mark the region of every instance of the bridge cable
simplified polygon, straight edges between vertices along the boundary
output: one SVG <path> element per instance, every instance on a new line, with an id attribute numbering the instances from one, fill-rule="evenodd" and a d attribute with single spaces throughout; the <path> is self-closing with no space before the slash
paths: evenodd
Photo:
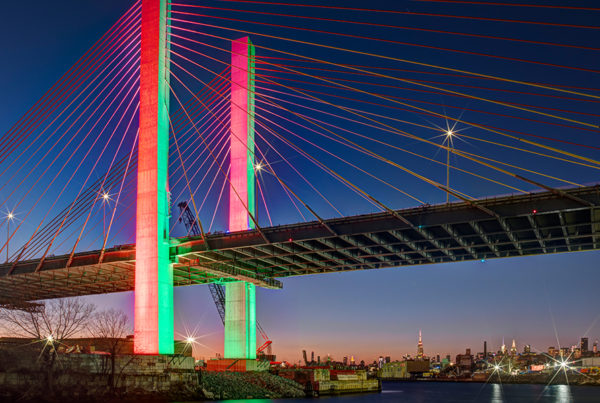
<path id="1" fill-rule="evenodd" d="M 600 135 L 599 130 L 587 127 L 576 126 L 563 123 L 553 122 L 505 114 L 477 109 L 447 105 L 449 107 L 457 109 L 461 109 L 478 113 L 529 121 L 539 123 L 570 128 L 577 130 L 589 131 Z M 447 95 L 455 97 L 466 98 L 462 95 L 446 94 L 441 92 L 417 89 L 374 83 L 368 83 L 363 81 L 351 80 L 333 77 L 319 76 L 312 76 L 321 79 L 327 79 L 386 88 L 405 90 L 415 92 L 431 93 L 438 95 Z M 259 77 L 270 78 L 279 78 L 288 81 L 330 88 L 337 88 L 335 86 L 283 77 L 279 77 L 270 75 L 260 74 Z M 560 110 L 553 108 L 531 105 L 524 105 L 526 106 L 536 108 L 576 114 L 582 114 L 587 116 L 600 117 L 600 114 L 587 113 L 567 110 Z M 440 103 L 417 99 L 387 95 L 393 99 L 398 99 L 439 106 L 447 106 Z M 290 74 L 300 75 L 300 73 L 292 72 L 281 72 Z M 362 100 L 348 98 L 357 102 L 367 102 Z M 511 102 L 509 104 L 518 106 L 523 105 Z M 372 93 L 378 96 L 382 96 L 382 94 L 376 93 Z M 340 97 L 332 94 L 327 95 Z M 551 139 L 555 141 L 562 141 L 560 140 Z M 266 69 L 259 68 L 261 71 Z M 529 135 L 535 137 L 540 136 Z M 280 72 L 275 70 L 270 71 Z"/>
<path id="2" fill-rule="evenodd" d="M 172 21 L 215 28 L 228 31 L 232 31 L 275 39 L 334 50 L 389 60 L 431 68 L 454 72 L 463 74 L 516 84 L 535 87 L 553 91 L 567 93 L 596 99 L 600 99 L 600 96 L 563 89 L 550 86 L 479 73 L 458 69 L 389 56 L 382 55 L 339 47 L 294 39 L 231 28 L 196 22 L 169 18 Z M 301 58 L 311 60 L 364 72 L 361 69 L 322 60 L 289 52 L 282 51 L 262 46 L 256 46 L 263 49 Z M 225 40 L 227 39 L 219 36 L 171 25 L 168 24 L 169 28 Z M 171 32 L 171 36 L 187 39 Z M 367 72 L 371 74 L 383 76 L 377 73 Z M 391 77 L 393 79 L 403 81 L 402 79 Z"/>
<path id="3" fill-rule="evenodd" d="M 386 28 L 390 28 L 404 30 L 409 30 L 421 32 L 438 33 L 447 35 L 462 36 L 477 38 L 489 39 L 540 45 L 554 46 L 595 51 L 600 51 L 600 48 L 578 45 L 530 40 L 523 39 L 461 32 L 447 31 L 443 30 L 385 24 L 352 20 L 345 20 L 330 18 L 269 12 L 252 10 L 246 10 L 227 8 L 207 6 L 192 4 L 170 3 L 171 6 L 190 8 L 197 8 L 224 11 L 240 12 L 246 14 L 255 14 L 280 17 L 287 17 L 312 20 L 317 21 L 333 22 L 357 25 L 362 25 Z M 173 11 L 172 9 L 172 13 L 192 14 Z"/>
<path id="4" fill-rule="evenodd" d="M 465 199 L 459 195 L 453 194 L 456 197 L 463 199 L 463 201 L 467 201 L 469 199 Z M 428 143 L 434 144 L 434 145 L 439 147 L 439 145 L 431 142 Z M 203 56 L 210 58 L 211 58 L 210 56 L 206 55 L 203 54 Z M 420 141 L 424 141 L 424 140 L 417 137 Z M 401 132 L 406 134 L 403 135 L 407 135 L 409 133 Z M 290 113 L 294 113 L 296 112 L 292 112 L 288 110 Z M 397 130 L 393 128 L 392 128 L 395 132 Z M 344 109 L 343 107 L 337 106 L 338 107 Z M 360 116 L 362 115 L 355 113 L 356 114 Z M 373 120 L 374 121 L 374 120 L 369 118 L 369 120 Z M 178 44 L 172 43 L 173 44 L 177 45 Z M 330 132 L 335 135 L 335 133 Z M 439 188 L 438 186 L 434 185 L 435 186 Z M 380 123 L 376 121 L 375 121 L 375 122 Z M 344 140 L 348 141 L 347 139 Z M 195 52 L 198 53 L 200 52 Z M 326 101 L 321 101 L 324 102 Z M 409 135 L 412 136 L 414 135 Z M 392 165 L 394 165 L 393 163 Z M 444 190 L 443 188 L 442 190 Z M 189 72 L 188 73 L 189 75 Z"/>
<path id="5" fill-rule="evenodd" d="M 249 210 L 247 205 L 241 198 L 238 193 L 229 180 L 228 177 L 227 179 L 231 186 L 231 188 L 247 211 L 251 219 L 256 227 L 258 231 L 268 244 L 270 242 L 263 232 L 253 214 Z M 195 124 L 191 118 L 171 86 L 169 82 L 169 87 L 171 90 L 171 92 L 181 107 L 182 107 L 190 122 L 194 127 L 196 132 L 201 138 L 203 143 L 206 145 L 206 141 L 202 135 L 197 129 Z M 193 94 L 181 80 L 171 71 L 171 74 L 176 80 Z M 217 160 L 210 148 L 209 147 L 209 152 L 213 159 Z M 221 172 L 223 172 L 222 164 L 218 163 L 218 166 Z M 200 100 L 197 101 L 201 102 Z"/>
<path id="6" fill-rule="evenodd" d="M 187 73 L 200 82 L 202 82 L 202 80 L 201 80 L 182 67 L 180 66 L 175 62 L 171 60 L 171 63 L 180 68 Z M 286 191 L 291 190 L 288 186 L 284 186 L 285 185 L 283 181 L 273 172 L 274 176 L 275 176 Z M 361 193 L 357 192 L 357 194 L 361 195 L 361 197 L 363 197 L 368 201 L 373 202 L 371 201 L 363 195 Z M 198 65 L 198 66 L 203 68 L 207 70 L 208 71 L 212 71 L 204 66 Z M 264 127 L 268 130 L 270 130 L 268 128 L 261 124 L 261 122 L 257 122 L 257 124 Z M 269 145 L 268 140 L 261 136 L 262 139 Z M 311 211 L 315 211 L 313 210 L 312 210 L 307 204 L 307 210 Z M 181 57 L 183 57 L 177 54 L 173 51 L 170 52 Z M 282 155 L 278 153 L 282 159 L 286 160 L 285 159 Z M 318 219 L 320 219 L 320 217 L 318 215 L 314 216 Z M 271 148 L 275 150 L 277 153 L 277 151 L 272 145 Z M 300 201 L 304 204 L 305 204 L 301 199 L 297 199 Z M 349 188 L 354 190 L 356 192 L 352 187 L 349 187 Z M 260 135 L 257 131 L 257 133 L 260 137 Z M 287 187 L 288 190 L 286 190 L 286 187 Z M 292 165 L 290 164 L 288 163 L 288 165 Z M 252 152 L 251 150 L 248 151 Z M 240 107 L 238 106 L 237 106 L 238 108 Z M 301 175 L 300 175 L 301 177 L 303 176 Z M 347 183 L 346 186 L 348 186 Z M 325 199 L 326 201 L 328 200 L 326 199 Z M 303 214 L 301 213 L 300 213 L 301 215 Z M 194 63 L 196 62 L 191 62 Z M 225 62 L 220 62 L 223 63 Z"/>
<path id="7" fill-rule="evenodd" d="M 290 189 L 281 178 L 277 175 L 276 175 L 269 163 L 268 167 L 276 178 L 277 178 L 281 185 L 286 187 L 305 207 L 326 227 L 335 235 L 338 235 L 327 225 L 326 225 L 322 218 Z M 232 186 L 232 188 L 246 209 L 262 237 L 264 238 L 267 243 L 271 243 L 265 235 L 253 216 L 248 209 L 245 203 L 242 201 L 234 187 Z M 171 73 L 183 87 L 193 94 L 185 84 L 171 71 Z M 255 155 L 254 151 L 252 150 L 246 145 L 248 151 Z M 222 173 L 224 171 L 219 163 L 219 167 Z M 237 138 L 237 137 L 233 131 L 230 133 Z M 231 184 L 231 183 L 228 177 L 226 177 L 227 181 Z M 171 60 L 171 63 L 177 64 Z M 240 106 L 236 105 L 238 108 Z"/>
<path id="8" fill-rule="evenodd" d="M 180 55 L 174 51 L 171 51 L 171 53 L 175 54 L 180 57 L 181 57 L 190 62 L 212 73 L 212 71 L 204 66 L 198 64 Z M 188 71 L 176 63 L 177 62 L 172 61 L 172 63 L 183 70 L 197 80 L 202 81 L 200 80 Z M 420 200 L 394 187 L 397 190 L 412 198 L 421 203 L 422 203 Z M 201 54 L 206 57 L 222 63 L 226 63 L 221 61 L 217 59 L 213 58 L 210 56 Z M 177 44 L 170 42 L 170 44 L 178 46 Z M 331 204 L 325 197 L 324 199 L 331 205 Z M 363 197 L 366 197 L 360 193 L 357 193 Z M 193 51 L 196 53 L 202 54 L 200 52 Z M 261 123 L 257 121 L 257 124 L 261 125 Z M 371 202 L 368 198 L 364 198 L 367 200 Z M 348 164 L 353 165 L 346 161 L 345 161 Z M 377 180 L 381 180 L 382 179 L 376 178 Z M 333 208 L 337 211 L 338 211 L 335 207 Z M 247 90 L 252 91 L 251 89 L 247 89 Z M 261 96 L 263 95 L 259 94 L 257 95 Z M 311 187 L 315 188 L 311 184 Z M 355 191 L 352 187 L 349 187 Z M 375 206 L 379 206 L 376 203 Z M 291 166 L 292 165 L 288 163 L 288 165 L 290 165 Z M 295 167 L 293 169 L 296 171 Z M 302 178 L 303 176 L 299 174 Z M 306 182 L 310 184 L 308 181 Z"/>
<path id="9" fill-rule="evenodd" d="M 599 162 L 592 159 L 558 149 L 514 136 L 492 129 L 486 127 L 475 123 L 463 121 L 463 122 L 472 126 L 504 136 L 515 140 L 520 141 L 559 153 L 568 155 L 575 158 L 580 159 L 596 164 L 600 164 Z M 400 104 L 419 110 L 425 111 L 430 113 L 450 120 L 457 121 L 457 120 L 446 115 L 437 113 L 423 108 L 416 107 L 412 105 L 400 102 L 383 96 L 378 96 L 391 102 Z M 369 95 L 377 96 L 366 91 L 359 90 L 345 85 L 333 82 L 328 80 L 321 79 L 319 80 L 327 81 L 336 85 Z M 200 44 L 200 42 L 171 33 L 171 35 L 189 41 Z M 273 50 L 265 47 L 260 47 L 264 49 Z M 311 76 L 311 75 L 304 73 L 300 73 L 304 75 Z M 199 34 L 213 36 L 204 33 Z M 282 53 L 290 53 L 288 52 L 278 51 Z M 212 46 L 207 44 L 203 44 L 207 46 Z M 223 37 L 216 37 L 219 38 Z"/>
<path id="10" fill-rule="evenodd" d="M 175 142 L 176 147 L 182 169 L 190 195 L 195 214 L 195 218 L 199 226 L 202 240 L 204 244 L 206 250 L 209 250 L 209 247 L 204 230 L 204 228 L 199 217 L 198 212 L 189 181 L 187 176 L 187 172 L 181 154 L 174 129 L 173 130 L 172 121 L 169 115 L 169 124 L 173 133 L 173 138 Z"/>
<path id="11" fill-rule="evenodd" d="M 516 20 L 485 17 L 479 17 L 441 14 L 405 11 L 393 10 L 383 10 L 351 7 L 329 6 L 322 5 L 304 4 L 276 2 L 266 1 L 244 0 L 222 0 L 220 1 L 229 2 L 255 4 L 260 4 L 272 6 L 277 5 L 295 7 L 313 8 L 337 10 L 380 13 L 406 15 L 415 16 L 425 16 L 474 20 L 524 24 L 539 25 L 561 27 L 587 29 L 600 29 L 600 27 L 557 23 L 552 23 L 540 21 Z"/>
<path id="12" fill-rule="evenodd" d="M 50 106 L 51 110 L 41 115 L 37 114 L 37 119 L 33 122 L 28 124 L 19 131 L 18 135 L 20 136 L 15 147 L 18 147 L 28 137 L 30 132 L 36 129 L 41 125 L 48 115 L 57 109 L 64 101 L 70 95 L 81 86 L 82 82 L 88 78 L 97 70 L 99 65 L 97 60 L 99 56 L 95 56 L 93 60 L 94 64 L 89 67 L 83 73 L 79 74 L 74 78 L 70 80 L 70 84 L 66 91 L 62 91 L 62 95 L 58 98 L 54 97 Z M 0 157 L 0 164 L 4 161 L 13 150 L 5 151 Z M 129 34 L 129 36 L 121 41 L 121 43 L 127 41 L 132 34 Z M 113 42 L 111 53 L 109 56 L 114 52 L 115 46 Z M 129 32 L 133 32 L 131 28 L 128 28 Z M 76 77 L 78 81 L 73 81 Z M 107 54 L 107 50 L 103 56 Z M 49 109 L 45 108 L 44 110 L 46 111 Z"/>
<path id="13" fill-rule="evenodd" d="M 360 35 L 314 29 L 263 22 L 210 15 L 177 11 L 173 10 L 170 14 L 180 14 L 195 17 L 210 18 L 257 25 L 262 25 L 279 28 L 305 31 L 314 33 L 332 35 L 364 40 L 388 43 L 405 46 L 423 48 L 455 53 L 464 54 L 511 61 L 557 68 L 594 73 L 600 73 L 600 70 L 559 64 L 512 57 L 450 48 L 446 48 L 438 46 L 414 43 L 373 37 Z M 171 20 L 194 24 L 190 21 L 182 20 L 171 17 Z"/>
<path id="14" fill-rule="evenodd" d="M 92 128 L 88 132 L 74 151 L 72 149 L 69 156 L 58 173 L 56 173 L 53 179 L 47 186 L 43 193 L 40 195 L 35 203 L 29 210 L 26 217 L 30 214 L 34 207 L 38 204 L 42 197 L 48 190 L 53 183 L 61 172 L 63 171 L 67 164 L 74 156 L 76 151 L 80 148 L 83 143 L 87 138 L 95 126 L 99 122 L 97 121 Z M 54 163 L 66 149 L 66 148 L 75 138 L 75 136 L 72 136 L 67 143 L 50 164 L 46 168 L 43 174 L 39 176 L 34 185 L 38 183 L 43 176 Z M 0 249 L 0 251 L 7 245 L 9 241 L 14 235 L 18 230 L 22 224 L 22 221 L 17 227 L 10 237 L 8 238 L 6 243 Z M 100 106 L 105 102 L 107 98 L 106 96 L 101 103 L 88 118 L 84 124 L 85 125 L 98 110 Z M 33 185 L 21 199 L 21 202 L 23 198 L 33 190 Z M 34 233 L 38 231 L 41 224 L 41 222 L 36 229 Z M 114 98 L 109 107 L 115 102 L 117 98 Z M 102 114 L 101 117 L 109 110 L 105 109 Z M 92 103 L 85 109 L 87 109 L 94 104 Z M 57 198 L 52 205 L 53 206 L 58 200 Z M 77 131 L 76 136 L 83 127 Z M 74 172 L 70 179 L 67 185 L 73 177 Z M 36 166 L 42 161 L 40 160 Z M 65 188 L 64 186 L 61 195 Z M 28 244 L 31 240 L 31 237 L 28 242 Z M 96 99 L 99 97 L 97 95 Z M 72 123 L 71 127 L 74 125 Z M 21 203 L 19 202 L 17 205 Z M 48 214 L 47 212 L 46 218 Z"/>
<path id="15" fill-rule="evenodd" d="M 496 145 L 528 153 L 570 163 L 594 169 L 600 169 L 600 167 L 576 161 L 513 146 L 466 135 L 461 133 L 459 137 Z M 262 97 L 275 99 L 292 105 L 324 114 L 330 116 L 378 129 L 387 132 L 398 134 L 397 132 L 389 129 L 362 122 L 346 117 L 310 107 L 270 95 L 266 95 L 262 94 Z M 354 108 L 346 107 L 348 111 L 360 112 L 369 115 L 415 126 L 435 131 L 446 132 L 446 130 L 436 127 L 434 127 L 378 114 L 359 110 Z M 259 89 L 271 92 L 274 92 L 288 96 L 321 103 L 310 98 L 261 86 L 257 86 Z M 597 147 L 583 145 L 564 141 L 568 144 L 596 149 Z M 329 94 L 303 89 L 303 91 L 325 95 Z M 286 87 L 295 91 L 302 89 L 295 87 Z M 358 136 L 363 136 L 377 142 L 369 136 L 355 134 Z M 320 121 L 322 124 L 333 125 L 326 122 Z M 383 107 L 387 106 L 383 104 L 375 104 Z M 273 81 L 272 83 L 279 85 L 279 83 Z M 387 107 L 396 109 L 396 107 L 388 106 Z M 268 83 L 266 80 L 262 82 Z M 423 156 L 421 158 L 428 158 Z"/>

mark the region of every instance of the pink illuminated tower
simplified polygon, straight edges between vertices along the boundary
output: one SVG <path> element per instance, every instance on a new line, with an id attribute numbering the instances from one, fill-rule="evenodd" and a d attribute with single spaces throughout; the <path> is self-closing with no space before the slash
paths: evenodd
<path id="1" fill-rule="evenodd" d="M 254 55 L 255 50 L 248 37 L 245 37 L 232 42 L 231 77 L 231 101 L 230 112 L 231 120 L 230 143 L 230 181 L 229 204 L 229 231 L 237 231 L 255 228 L 249 214 L 255 215 L 255 195 L 254 184 L 255 180 L 254 167 Z"/>
<path id="2" fill-rule="evenodd" d="M 250 216 L 255 217 L 254 131 L 254 47 L 247 36 L 232 42 L 231 83 L 230 178 L 229 201 L 229 231 L 240 231 L 254 228 L 254 223 Z M 247 282 L 228 282 L 226 286 L 225 329 L 224 355 L 226 359 L 246 359 L 251 360 L 256 358 L 256 324 L 255 285 Z"/>

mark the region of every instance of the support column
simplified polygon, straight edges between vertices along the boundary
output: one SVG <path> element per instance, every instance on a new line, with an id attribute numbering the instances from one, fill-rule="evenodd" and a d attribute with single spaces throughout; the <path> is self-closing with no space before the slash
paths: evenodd
<path id="1" fill-rule="evenodd" d="M 247 282 L 232 282 L 226 284 L 225 326 L 224 358 L 229 359 L 256 359 L 256 326 L 255 285 Z"/>
<path id="2" fill-rule="evenodd" d="M 173 306 L 173 281 L 172 268 L 169 258 L 169 199 L 168 191 L 169 101 L 168 70 L 166 64 L 166 22 L 168 10 L 167 0 L 142 0 L 141 44 L 139 133 L 136 232 L 135 300 L 134 319 L 134 353 L 139 354 L 172 354 L 174 349 Z"/>
<path id="3" fill-rule="evenodd" d="M 231 77 L 231 101 L 230 112 L 231 116 L 230 147 L 229 231 L 239 231 L 254 228 L 254 223 L 250 218 L 248 211 L 255 217 L 254 135 L 254 47 L 247 36 L 232 42 Z M 226 283 L 225 329 L 224 358 L 229 359 L 256 359 L 256 324 L 255 285 L 245 282 Z"/>

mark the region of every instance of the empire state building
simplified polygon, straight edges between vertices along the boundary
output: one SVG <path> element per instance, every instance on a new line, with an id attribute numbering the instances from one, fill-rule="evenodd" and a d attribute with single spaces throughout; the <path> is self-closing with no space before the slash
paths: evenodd
<path id="1" fill-rule="evenodd" d="M 417 354 L 416 359 L 418 360 L 422 360 L 424 359 L 424 355 L 422 337 L 421 330 L 419 330 L 419 336 Z"/>

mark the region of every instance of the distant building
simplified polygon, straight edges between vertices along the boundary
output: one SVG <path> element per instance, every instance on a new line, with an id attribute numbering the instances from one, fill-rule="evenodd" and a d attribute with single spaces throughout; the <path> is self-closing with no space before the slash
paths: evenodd
<path id="1" fill-rule="evenodd" d="M 594 367 L 599 368 L 600 366 L 600 357 L 591 357 L 589 358 L 583 358 L 582 357 L 580 366 L 583 368 L 587 368 Z"/>
<path id="2" fill-rule="evenodd" d="M 422 339 L 422 334 L 420 329 L 419 332 L 418 346 L 416 359 L 418 360 L 422 360 L 424 359 L 424 355 Z"/>
<path id="3" fill-rule="evenodd" d="M 406 379 L 410 377 L 410 376 L 407 370 L 407 361 L 397 361 L 393 362 L 384 364 L 382 368 L 379 371 L 379 377 L 383 379 Z"/>
<path id="4" fill-rule="evenodd" d="M 594 354 L 598 353 L 598 341 L 596 340 L 593 344 L 593 352 Z"/>
<path id="5" fill-rule="evenodd" d="M 558 354 L 558 350 L 553 346 L 552 346 L 548 348 L 548 355 L 552 357 L 556 357 Z"/>
<path id="6" fill-rule="evenodd" d="M 587 353 L 588 351 L 588 338 L 586 337 L 582 337 L 580 341 L 580 347 L 581 353 Z"/>
<path id="7" fill-rule="evenodd" d="M 517 350 L 516 343 L 515 339 L 513 338 L 511 347 L 510 352 L 511 355 L 513 356 L 517 354 Z"/>
<path id="8" fill-rule="evenodd" d="M 531 346 L 528 344 L 524 346 L 524 351 L 523 349 L 524 354 L 530 354 L 531 352 Z"/>
<path id="9" fill-rule="evenodd" d="M 458 354 L 456 357 L 456 365 L 459 369 L 461 373 L 471 373 L 474 365 L 474 359 L 471 353 L 471 349 L 467 348 L 465 354 Z"/>
<path id="10" fill-rule="evenodd" d="M 391 358 L 390 356 L 386 356 L 385 359 L 385 363 L 389 363 L 391 362 Z"/>
<path id="11" fill-rule="evenodd" d="M 407 366 L 407 370 L 411 377 L 422 377 L 424 373 L 430 372 L 430 363 L 429 359 L 423 359 L 421 360 L 412 360 L 406 361 Z"/>

